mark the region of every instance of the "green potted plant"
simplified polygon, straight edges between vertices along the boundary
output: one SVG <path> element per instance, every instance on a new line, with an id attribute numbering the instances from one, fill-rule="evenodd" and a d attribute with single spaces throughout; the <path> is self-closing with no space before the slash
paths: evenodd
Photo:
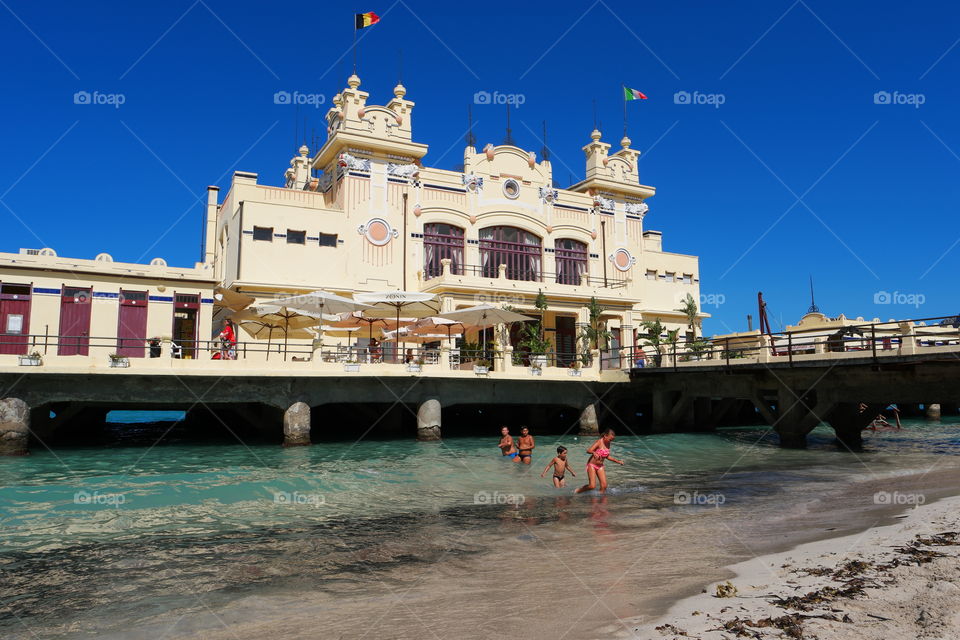
<path id="1" fill-rule="evenodd" d="M 541 369 L 547 365 L 547 354 L 552 346 L 551 342 L 543 336 L 540 323 L 536 322 L 525 324 L 522 329 L 522 333 L 523 337 L 519 344 L 520 347 L 526 349 L 529 353 L 529 359 L 531 367 Z"/>
<path id="2" fill-rule="evenodd" d="M 108 355 L 110 368 L 128 368 L 130 364 L 129 358 L 116 353 L 112 353 Z"/>
<path id="3" fill-rule="evenodd" d="M 344 363 L 344 371 L 347 372 L 355 373 L 360 371 L 360 363 L 355 355 L 351 355 Z"/>
<path id="4" fill-rule="evenodd" d="M 479 358 L 473 361 L 473 370 L 475 374 L 480 375 L 487 375 L 489 372 L 489 368 L 491 364 L 489 360 L 484 358 Z"/>
<path id="5" fill-rule="evenodd" d="M 36 351 L 29 354 L 19 356 L 19 366 L 42 366 L 42 361 L 40 353 Z"/>
<path id="6" fill-rule="evenodd" d="M 424 359 L 421 357 L 417 357 L 413 362 L 407 363 L 407 371 L 411 373 L 422 373 L 422 367 L 424 363 Z"/>

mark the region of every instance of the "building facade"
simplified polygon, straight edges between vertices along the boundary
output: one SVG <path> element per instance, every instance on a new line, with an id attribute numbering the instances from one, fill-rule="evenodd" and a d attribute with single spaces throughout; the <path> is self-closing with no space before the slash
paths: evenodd
<path id="1" fill-rule="evenodd" d="M 465 146 L 462 172 L 428 167 L 422 161 L 429 148 L 413 138 L 414 104 L 399 84 L 385 106 L 370 104 L 357 76 L 349 78 L 348 87 L 335 96 L 326 117 L 328 140 L 314 155 L 304 146 L 284 174 L 284 187 L 261 185 L 256 174 L 237 172 L 222 202 L 212 188 L 208 205 L 207 260 L 215 265 L 215 277 L 227 288 L 262 299 L 320 288 L 348 296 L 358 292 L 408 290 L 437 293 L 447 311 L 482 303 L 507 304 L 521 312 L 530 312 L 539 291 L 548 298 L 545 326 L 557 352 L 573 353 L 578 329 L 589 321 L 588 305 L 592 297 L 604 309 L 603 322 L 611 333 L 610 352 L 635 344 L 642 321 L 660 318 L 666 328 L 686 328 L 686 319 L 677 309 L 687 293 L 699 300 L 699 269 L 697 257 L 663 251 L 661 232 L 643 227 L 655 189 L 640 183 L 637 152 L 624 137 L 615 153 L 595 129 L 584 149 L 586 166 L 585 179 L 565 189 L 556 188 L 550 161 L 513 145 Z"/>
<path id="2" fill-rule="evenodd" d="M 593 299 L 603 310 L 601 321 L 611 337 L 607 348 L 613 368 L 630 366 L 628 359 L 617 356 L 638 343 L 643 321 L 660 319 L 667 329 L 687 329 L 687 319 L 677 308 L 688 293 L 699 301 L 698 257 L 664 251 L 660 232 L 644 228 L 655 189 L 640 182 L 637 152 L 624 137 L 615 153 L 595 129 L 585 147 L 585 179 L 565 189 L 556 187 L 550 162 L 514 145 L 465 146 L 462 172 L 425 166 L 428 146 L 413 139 L 414 105 L 400 84 L 383 106 L 371 104 L 354 74 L 326 114 L 327 142 L 313 153 L 303 146 L 283 175 L 281 187 L 261 184 L 256 173 L 237 172 L 223 197 L 217 187 L 208 187 L 203 260 L 191 268 L 172 269 L 160 261 L 145 265 L 115 263 L 106 253 L 93 260 L 58 258 L 50 249 L 0 255 L 0 355 L 33 352 L 41 335 L 48 355 L 87 355 L 94 337 L 120 355 L 149 356 L 149 338 L 158 337 L 183 349 L 184 358 L 209 359 L 214 351 L 205 341 L 216 335 L 232 310 L 215 306 L 216 291 L 227 290 L 266 302 L 275 297 L 321 289 L 350 297 L 355 293 L 394 290 L 436 293 L 445 312 L 486 302 L 530 313 L 539 291 L 548 299 L 543 325 L 556 353 L 573 355 Z M 328 337 L 331 343 L 364 339 Z M 264 359 L 263 351 L 249 356 Z"/>

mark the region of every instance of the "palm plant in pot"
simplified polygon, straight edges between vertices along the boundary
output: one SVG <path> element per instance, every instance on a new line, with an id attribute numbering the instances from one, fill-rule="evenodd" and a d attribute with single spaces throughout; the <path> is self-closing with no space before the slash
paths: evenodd
<path id="1" fill-rule="evenodd" d="M 529 359 L 532 369 L 541 369 L 547 365 L 547 354 L 552 346 L 551 341 L 546 338 L 543 325 L 544 315 L 548 305 L 546 297 L 540 289 L 533 304 L 540 312 L 540 320 L 522 325 L 521 339 L 519 346 L 529 352 Z"/>

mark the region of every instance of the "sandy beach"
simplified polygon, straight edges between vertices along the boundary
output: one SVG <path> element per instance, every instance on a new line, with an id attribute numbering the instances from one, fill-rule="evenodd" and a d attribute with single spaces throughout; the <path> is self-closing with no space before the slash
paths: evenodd
<path id="1" fill-rule="evenodd" d="M 702 593 L 677 602 L 666 615 L 652 620 L 634 620 L 631 633 L 620 626 L 607 628 L 613 637 L 643 639 L 685 639 L 716 640 L 736 638 L 804 638 L 824 640 L 885 640 L 902 637 L 935 640 L 960 637 L 960 502 L 960 497 L 948 497 L 931 504 L 916 504 L 897 517 L 895 524 L 870 528 L 862 533 L 803 544 L 785 552 L 764 555 L 727 567 L 735 575 L 728 581 L 708 583 Z M 905 503 L 923 501 L 923 493 L 902 493 L 890 498 Z"/>

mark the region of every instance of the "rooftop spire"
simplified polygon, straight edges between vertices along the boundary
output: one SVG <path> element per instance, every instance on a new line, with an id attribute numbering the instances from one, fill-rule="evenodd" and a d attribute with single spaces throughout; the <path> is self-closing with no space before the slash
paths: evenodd
<path id="1" fill-rule="evenodd" d="M 549 161 L 549 149 L 547 143 L 547 129 L 546 122 L 544 119 L 543 124 L 543 138 L 542 136 L 543 146 L 541 152 L 542 159 L 545 161 Z"/>
<path id="2" fill-rule="evenodd" d="M 506 134 L 502 144 L 515 146 L 515 142 L 513 138 L 510 123 L 510 105 L 508 101 L 506 104 Z"/>
<path id="3" fill-rule="evenodd" d="M 466 138 L 466 145 L 472 147 L 476 147 L 476 139 L 472 129 L 473 124 L 472 119 L 472 105 L 468 102 L 468 128 Z"/>
<path id="4" fill-rule="evenodd" d="M 812 275 L 810 275 L 810 288 L 811 304 L 807 312 L 808 313 L 820 313 L 820 309 L 815 303 L 813 282 L 812 279 Z"/>

